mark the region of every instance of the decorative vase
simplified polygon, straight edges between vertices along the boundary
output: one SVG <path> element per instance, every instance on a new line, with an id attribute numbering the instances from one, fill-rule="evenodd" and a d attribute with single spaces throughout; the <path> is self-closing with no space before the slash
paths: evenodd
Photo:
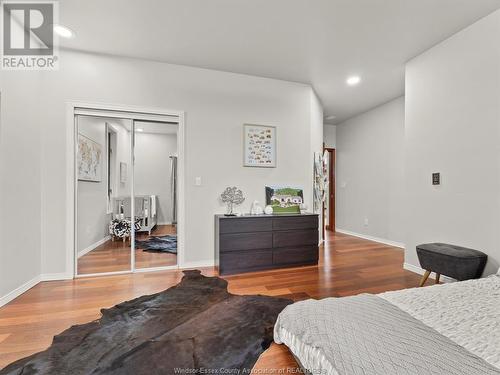
<path id="1" fill-rule="evenodd" d="M 273 214 L 273 209 L 271 205 L 267 205 L 264 210 L 264 211 L 266 215 L 270 215 Z"/>
<path id="2" fill-rule="evenodd" d="M 250 214 L 253 215 L 260 215 L 263 213 L 263 209 L 262 208 L 257 200 L 255 200 L 252 204 L 250 211 Z"/>

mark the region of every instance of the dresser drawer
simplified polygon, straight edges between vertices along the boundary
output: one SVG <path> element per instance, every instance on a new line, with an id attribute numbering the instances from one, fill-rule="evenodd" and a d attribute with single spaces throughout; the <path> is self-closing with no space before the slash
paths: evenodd
<path id="1" fill-rule="evenodd" d="M 270 268 L 273 264 L 273 254 L 272 250 L 258 250 L 260 251 L 240 252 L 221 253 L 220 274 L 234 273 L 240 271 L 253 270 L 251 269 Z"/>
<path id="2" fill-rule="evenodd" d="M 298 216 L 296 217 L 291 217 L 273 218 L 273 230 L 286 230 L 307 229 L 311 229 L 318 228 L 318 216 Z"/>
<path id="3" fill-rule="evenodd" d="M 273 263 L 276 265 L 297 264 L 304 263 L 317 263 L 318 259 L 318 248 L 311 246 L 304 247 L 298 247 L 282 248 L 273 250 Z"/>
<path id="4" fill-rule="evenodd" d="M 307 229 L 305 230 L 297 230 L 289 231 L 273 232 L 273 247 L 288 247 L 292 246 L 313 245 L 318 246 L 318 229 Z"/>
<path id="5" fill-rule="evenodd" d="M 253 232 L 272 231 L 272 218 L 264 218 L 260 217 L 258 218 L 226 218 L 228 219 L 221 218 L 219 222 L 219 231 L 221 234 L 226 233 L 238 233 Z"/>
<path id="6" fill-rule="evenodd" d="M 262 232 L 258 233 L 248 233 L 226 234 L 220 234 L 220 242 L 219 244 L 221 253 L 222 252 L 258 249 L 267 249 L 273 247 L 273 236 L 272 232 Z"/>

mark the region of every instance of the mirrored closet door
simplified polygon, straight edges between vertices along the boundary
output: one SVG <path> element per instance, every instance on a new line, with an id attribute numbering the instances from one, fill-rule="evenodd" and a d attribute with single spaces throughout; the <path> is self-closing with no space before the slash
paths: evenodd
<path id="1" fill-rule="evenodd" d="M 135 121 L 134 126 L 135 131 L 134 152 L 134 187 L 136 216 L 138 220 L 137 225 L 135 245 L 135 267 L 139 269 L 172 266 L 177 264 L 176 194 L 177 190 L 177 133 L 178 125 L 174 123 Z"/>
<path id="2" fill-rule="evenodd" d="M 78 115 L 76 119 L 77 138 L 75 142 L 77 147 L 76 158 L 76 175 L 77 180 L 76 189 L 76 237 L 77 259 L 77 275 L 83 275 L 127 271 L 132 270 L 131 255 L 131 249 L 133 233 L 130 226 L 131 214 L 131 182 L 128 175 L 131 163 L 131 149 L 132 141 L 131 136 L 132 120 Z"/>
<path id="3" fill-rule="evenodd" d="M 93 115 L 77 114 L 75 118 L 75 240 L 76 275 L 81 276 L 163 269 L 177 266 L 177 172 L 178 122 L 159 121 L 113 116 L 107 116 L 97 113 Z"/>

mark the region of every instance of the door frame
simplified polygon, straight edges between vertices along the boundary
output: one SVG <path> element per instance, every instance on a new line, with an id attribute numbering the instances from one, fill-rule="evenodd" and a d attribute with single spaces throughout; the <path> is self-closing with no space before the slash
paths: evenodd
<path id="1" fill-rule="evenodd" d="M 324 147 L 324 151 L 327 151 L 329 156 L 328 164 L 329 168 L 328 172 L 329 188 L 329 196 L 327 197 L 329 205 L 328 218 L 328 225 L 325 225 L 324 228 L 326 230 L 335 232 L 336 228 L 335 218 L 336 200 L 336 184 L 335 177 L 336 153 L 336 149 L 334 148 Z M 323 220 L 325 215 L 325 208 L 323 203 Z"/>
<path id="2" fill-rule="evenodd" d="M 183 268 L 185 261 L 185 164 L 185 112 L 177 110 L 126 105 L 71 101 L 66 103 L 66 221 L 66 275 L 76 278 L 98 276 L 156 271 Z M 177 265 L 144 269 L 133 269 L 122 271 L 93 274 L 77 275 L 76 236 L 76 225 L 77 185 L 76 166 L 77 158 L 76 151 L 77 133 L 75 115 L 75 109 L 123 112 L 140 115 L 174 116 L 178 117 L 177 149 L 178 159 L 178 180 L 177 231 L 178 246 L 177 251 Z M 132 251 L 130 256 L 135 256 Z"/>

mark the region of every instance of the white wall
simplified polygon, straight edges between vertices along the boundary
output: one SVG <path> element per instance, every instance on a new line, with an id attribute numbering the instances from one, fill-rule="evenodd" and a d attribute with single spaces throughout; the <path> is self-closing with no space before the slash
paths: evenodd
<path id="1" fill-rule="evenodd" d="M 335 125 L 324 124 L 323 130 L 324 138 L 323 140 L 326 148 L 336 148 L 337 141 L 336 140 L 337 138 L 336 134 L 337 126 Z"/>
<path id="2" fill-rule="evenodd" d="M 420 243 L 440 241 L 475 248 L 485 252 L 490 256 L 485 274 L 493 273 L 499 267 L 500 257 L 500 48 L 500 11 L 497 11 L 409 62 L 406 68 L 406 99 L 405 162 L 407 201 L 406 211 L 407 227 L 405 261 L 413 265 L 419 265 L 414 247 Z M 440 172 L 442 176 L 442 185 L 436 188 L 431 185 L 432 172 Z"/>
<path id="3" fill-rule="evenodd" d="M 172 223 L 172 217 L 171 161 L 169 157 L 177 154 L 177 138 L 176 134 L 162 134 L 140 133 L 136 132 L 135 143 L 135 191 L 136 195 L 157 195 L 157 224 Z"/>
<path id="4" fill-rule="evenodd" d="M 38 115 L 41 109 L 38 98 L 45 94 L 38 72 L 10 72 L 0 71 L 1 98 L 0 103 L 0 306 L 13 297 L 7 294 L 19 287 L 27 288 L 37 281 L 41 271 L 40 245 L 42 241 L 41 224 L 41 201 L 42 189 L 41 182 L 40 137 L 43 129 L 40 125 Z M 26 103 L 30 103 L 30 109 L 26 109 Z"/>
<path id="5" fill-rule="evenodd" d="M 337 126 L 336 171 L 336 223 L 338 230 L 343 230 L 398 243 L 402 243 L 404 239 L 404 226 L 402 222 L 403 209 L 404 161 L 404 98 L 401 97 L 351 119 Z"/>
<path id="6" fill-rule="evenodd" d="M 9 105 L 2 108 L 2 127 L 8 130 L 2 141 L 13 156 L 26 144 L 26 154 L 6 162 L 2 159 L 2 176 L 12 176 L 12 180 L 7 182 L 2 179 L 2 203 L 6 209 L 27 220 L 22 227 L 9 223 L 10 218 L 2 214 L 1 231 L 12 238 L 6 243 L 9 259 L 1 264 L 15 273 L 26 267 L 23 258 L 33 260 L 33 268 L 23 276 L 4 283 L 4 273 L 0 282 L 3 291 L 9 291 L 32 274 L 40 273 L 58 275 L 67 272 L 67 235 L 65 230 L 67 223 L 67 182 L 69 178 L 66 171 L 67 133 L 72 131 L 66 117 L 67 101 L 93 102 L 164 108 L 186 111 L 186 239 L 185 266 L 213 263 L 214 236 L 213 231 L 213 213 L 225 211 L 217 198 L 228 185 L 236 185 L 242 188 L 247 199 L 240 209 L 247 212 L 253 199 L 265 202 L 264 186 L 270 184 L 287 184 L 304 187 L 306 203 L 312 208 L 312 169 L 313 151 L 320 151 L 322 138 L 321 107 L 310 86 L 289 82 L 139 60 L 96 55 L 63 50 L 61 54 L 60 70 L 52 72 L 2 72 L 2 96 Z M 277 168 L 242 168 L 242 127 L 244 123 L 277 125 Z M 37 93 L 24 89 L 34 84 L 31 77 L 37 77 Z M 26 240 L 26 223 L 31 224 L 33 236 Z M 202 186 L 194 186 L 196 176 L 202 177 Z M 24 217 L 27 211 L 33 213 L 34 219 Z M 29 166 L 21 171 L 20 164 Z M 31 84 L 22 86 L 23 80 Z M 2 257 L 7 256 L 2 248 Z"/>

